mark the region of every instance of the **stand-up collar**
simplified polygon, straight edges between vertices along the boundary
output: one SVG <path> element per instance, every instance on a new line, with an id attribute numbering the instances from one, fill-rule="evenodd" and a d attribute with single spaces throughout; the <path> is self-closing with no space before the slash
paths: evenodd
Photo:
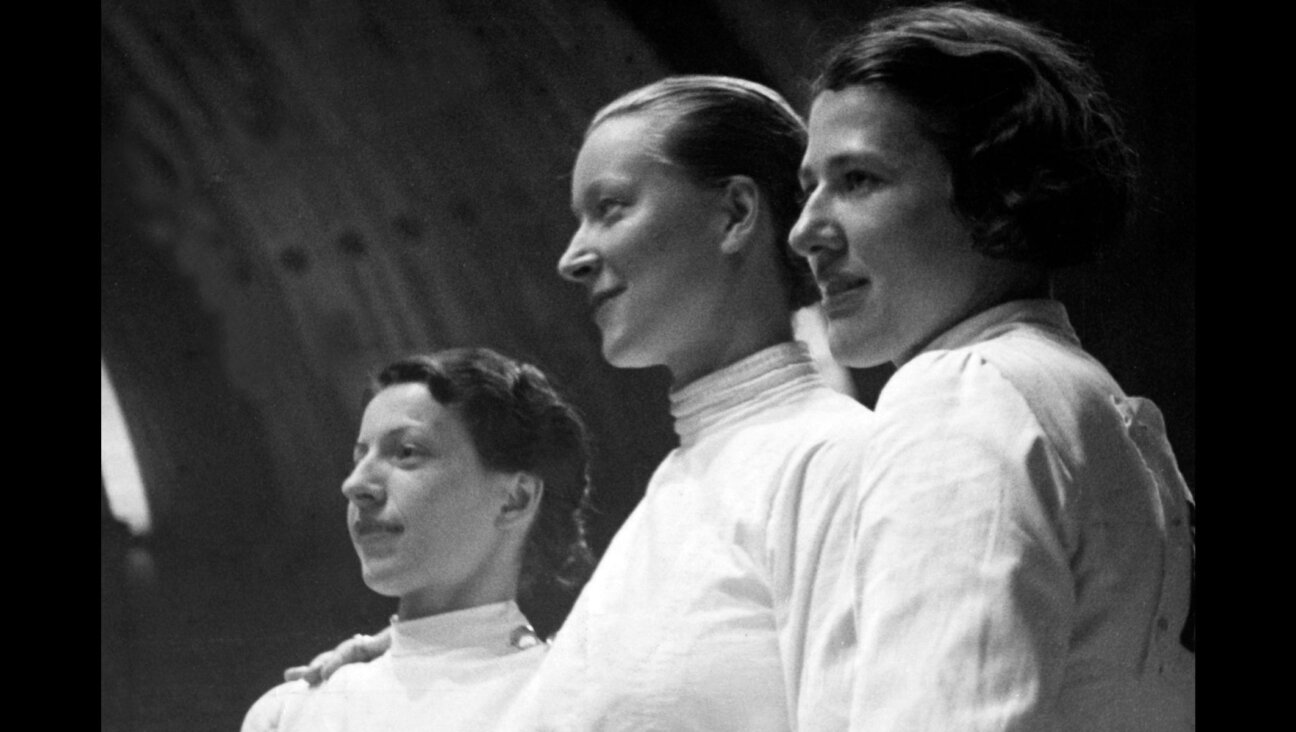
<path id="1" fill-rule="evenodd" d="M 514 600 L 510 600 L 404 621 L 392 621 L 392 643 L 390 652 L 393 656 L 427 654 L 474 647 L 500 652 L 510 648 L 513 636 L 519 627 L 530 626 Z"/>
<path id="2" fill-rule="evenodd" d="M 791 341 L 764 349 L 733 364 L 698 379 L 670 394 L 671 412 L 675 419 L 675 430 L 685 446 L 695 441 L 699 434 L 718 423 L 760 406 L 764 401 L 775 399 L 789 391 L 825 385 L 809 354 L 808 347 L 800 341 Z"/>
<path id="3" fill-rule="evenodd" d="M 990 308 L 962 321 L 936 337 L 918 353 L 954 349 L 994 337 L 1022 325 L 1030 325 L 1047 331 L 1066 342 L 1079 346 L 1079 339 L 1069 321 L 1065 307 L 1058 301 L 1050 299 L 1029 299 L 1012 301 Z"/>

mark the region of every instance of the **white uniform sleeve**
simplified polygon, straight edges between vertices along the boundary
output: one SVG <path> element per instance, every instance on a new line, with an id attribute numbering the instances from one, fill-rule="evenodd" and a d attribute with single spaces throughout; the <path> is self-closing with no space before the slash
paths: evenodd
<path id="1" fill-rule="evenodd" d="M 283 683 L 269 690 L 254 703 L 245 716 L 240 732 L 288 732 L 292 727 L 291 720 L 294 712 L 298 710 L 310 694 L 310 687 L 302 680 Z"/>
<path id="2" fill-rule="evenodd" d="M 850 598 L 840 590 L 851 568 L 849 557 L 852 535 L 851 499 L 857 488 L 870 414 L 861 410 L 829 443 L 820 446 L 790 468 L 773 509 L 770 525 L 769 563 L 773 570 L 774 607 L 791 727 L 801 732 L 844 729 L 850 719 L 849 683 L 854 652 Z"/>
<path id="3" fill-rule="evenodd" d="M 1061 516 L 1068 475 L 1022 397 L 994 369 L 967 362 L 891 386 L 878 407 L 879 422 L 862 468 L 849 561 L 856 648 L 853 659 L 850 729 L 959 731 L 1048 729 L 1047 704 L 1060 686 L 1069 633 L 1067 621 L 1075 601 L 1068 561 L 1068 530 Z"/>

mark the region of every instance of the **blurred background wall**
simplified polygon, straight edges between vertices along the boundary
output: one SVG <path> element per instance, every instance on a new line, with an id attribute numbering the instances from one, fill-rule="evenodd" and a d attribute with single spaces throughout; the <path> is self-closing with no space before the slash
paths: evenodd
<path id="1" fill-rule="evenodd" d="M 103 730 L 230 730 L 280 673 L 351 634 L 381 628 L 394 605 L 364 588 L 346 532 L 340 482 L 348 471 L 364 379 L 376 366 L 413 350 L 483 344 L 540 364 L 573 396 L 597 436 L 595 545 L 600 550 L 638 499 L 654 466 L 674 444 L 662 370 L 613 370 L 602 361 L 581 290 L 555 276 L 555 261 L 572 233 L 568 174 L 588 116 L 618 94 L 671 72 L 727 73 L 766 82 L 802 109 L 815 54 L 878 6 L 873 2 L 726 0 L 582 2 L 578 0 L 101 0 L 101 352 L 148 499 L 149 525 L 131 530 L 101 484 L 101 687 Z M 1055 0 L 985 3 L 1041 22 L 1087 47 L 1120 105 L 1144 164 L 1143 201 L 1132 235 L 1103 262 L 1064 274 L 1058 289 L 1084 342 L 1129 390 L 1161 404 L 1188 483 L 1195 482 L 1195 17 L 1190 3 Z M 851 372 L 859 399 L 870 405 L 890 372 L 885 368 Z M 560 604 L 526 608 L 543 631 L 561 621 Z"/>

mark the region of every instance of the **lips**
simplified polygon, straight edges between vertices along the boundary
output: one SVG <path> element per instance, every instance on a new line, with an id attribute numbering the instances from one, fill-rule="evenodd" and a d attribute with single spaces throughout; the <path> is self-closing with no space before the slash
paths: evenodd
<path id="1" fill-rule="evenodd" d="M 624 292 L 626 288 L 623 286 L 619 286 L 591 293 L 589 300 L 591 309 L 597 311 L 603 304 Z"/>
<path id="2" fill-rule="evenodd" d="M 869 280 L 865 277 L 843 274 L 835 274 L 835 275 L 819 278 L 819 286 L 824 297 L 830 299 L 861 288 L 868 284 Z"/>
<path id="3" fill-rule="evenodd" d="M 871 282 L 867 277 L 840 272 L 827 275 L 816 277 L 823 297 L 822 304 L 825 313 L 830 317 L 843 316 L 854 310 L 863 300 L 863 294 Z"/>
<path id="4" fill-rule="evenodd" d="M 397 535 L 403 532 L 403 527 L 396 523 L 374 519 L 361 519 L 353 523 L 352 528 L 353 535 L 359 539 L 392 536 Z"/>

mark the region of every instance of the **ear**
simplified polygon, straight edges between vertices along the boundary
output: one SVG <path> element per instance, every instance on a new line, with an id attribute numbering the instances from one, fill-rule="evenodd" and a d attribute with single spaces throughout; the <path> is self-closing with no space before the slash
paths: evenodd
<path id="1" fill-rule="evenodd" d="M 752 237 L 758 225 L 760 210 L 763 203 L 760 188 L 749 176 L 733 176 L 726 182 L 722 195 L 722 206 L 726 216 L 725 227 L 725 237 L 722 243 L 722 253 L 733 254 L 741 251 Z"/>
<path id="2" fill-rule="evenodd" d="M 518 472 L 509 475 L 503 485 L 504 499 L 495 523 L 501 528 L 524 527 L 529 525 L 531 517 L 538 513 L 543 495 L 543 481 L 536 475 L 526 472 Z"/>

